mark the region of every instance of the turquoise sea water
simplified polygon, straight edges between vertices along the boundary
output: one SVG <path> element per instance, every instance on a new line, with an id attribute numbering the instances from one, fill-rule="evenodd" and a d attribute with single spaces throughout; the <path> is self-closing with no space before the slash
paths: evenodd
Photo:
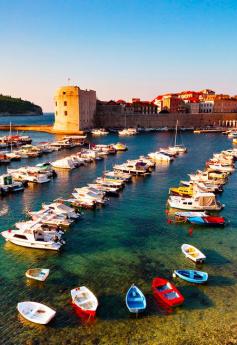
<path id="1" fill-rule="evenodd" d="M 195 228 L 191 238 L 188 232 L 189 227 L 185 225 L 169 225 L 166 220 L 165 207 L 169 187 L 177 185 L 180 179 L 187 179 L 187 174 L 203 167 L 206 160 L 215 152 L 231 147 L 231 143 L 227 137 L 220 134 L 195 135 L 191 133 L 185 133 L 182 138 L 190 153 L 176 159 L 170 166 L 158 166 L 151 176 L 134 178 L 133 183 L 127 185 L 119 197 L 110 199 L 106 207 L 93 211 L 85 211 L 82 219 L 70 228 L 65 235 L 66 244 L 60 253 L 26 249 L 5 243 L 0 237 L 0 344 L 107 344 L 130 345 L 145 344 L 149 345 L 168 344 L 235 344 L 237 340 L 237 252 L 237 217 L 236 210 L 237 174 L 233 174 L 220 198 L 226 206 L 221 214 L 227 217 L 232 222 L 225 229 Z M 173 133 L 148 133 L 121 139 L 130 147 L 127 152 L 108 157 L 105 161 L 69 172 L 60 172 L 57 178 L 48 184 L 30 187 L 20 194 L 10 195 L 0 200 L 0 231 L 12 228 L 15 222 L 24 219 L 26 207 L 37 211 L 42 202 L 49 202 L 58 196 L 68 197 L 75 187 L 85 185 L 114 164 L 155 150 L 172 142 Z M 185 259 L 180 250 L 181 243 L 191 243 L 207 253 L 207 263 L 201 268 L 210 274 L 208 285 L 196 286 L 177 280 L 176 284 L 185 297 L 185 303 L 170 313 L 159 308 L 153 299 L 151 293 L 151 282 L 154 276 L 162 276 L 171 279 L 173 268 L 194 268 L 193 264 Z M 87 285 L 97 296 L 100 303 L 95 323 L 85 324 L 78 319 L 70 305 L 70 289 L 80 285 Z M 45 303 L 58 311 L 56 317 L 47 327 L 31 324 L 21 318 L 16 311 L 16 303 L 24 300 L 33 300 Z M 148 305 L 146 312 L 138 317 L 129 314 L 124 303 L 126 291 L 133 282 L 146 294 Z M 51 274 L 44 284 L 28 282 L 23 274 L 30 267 L 51 267 Z M 24 160 L 27 165 L 67 155 L 77 149 L 55 153 L 38 159 Z M 102 143 L 118 142 L 118 135 L 112 134 L 102 138 L 92 139 L 93 142 Z M 35 141 L 44 141 L 54 136 L 44 133 L 30 133 Z M 10 164 L 14 166 L 22 165 L 23 161 Z M 0 167 L 0 174 L 7 168 Z"/>

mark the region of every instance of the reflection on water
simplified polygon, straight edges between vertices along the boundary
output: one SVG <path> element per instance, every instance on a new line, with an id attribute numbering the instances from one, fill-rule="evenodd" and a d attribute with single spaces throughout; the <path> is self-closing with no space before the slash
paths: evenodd
<path id="1" fill-rule="evenodd" d="M 22 248 L 9 243 L 0 238 L 0 293 L 0 316 L 1 338 L 4 344 L 91 344 L 135 345 L 139 344 L 158 345 L 202 344 L 219 345 L 234 342 L 236 338 L 237 322 L 237 281 L 236 234 L 237 222 L 236 205 L 233 197 L 237 192 L 237 174 L 233 174 L 220 197 L 221 201 L 227 205 L 221 214 L 231 220 L 231 224 L 225 229 L 214 228 L 194 229 L 191 236 L 187 224 L 167 224 L 166 204 L 168 189 L 172 186 L 177 186 L 180 180 L 186 179 L 189 172 L 203 168 L 206 160 L 214 153 L 231 146 L 226 136 L 215 134 L 196 136 L 190 133 L 185 133 L 182 138 L 189 150 L 188 154 L 178 158 L 168 166 L 160 165 L 150 176 L 134 178 L 116 198 L 111 197 L 106 207 L 93 211 L 85 211 L 81 220 L 71 227 L 65 234 L 66 244 L 60 253 Z M 173 135 L 168 133 L 146 133 L 123 139 L 129 150 L 99 162 L 75 169 L 70 172 L 58 171 L 58 177 L 49 183 L 40 186 L 32 185 L 22 193 L 6 196 L 1 201 L 1 210 L 5 210 L 0 216 L 0 229 L 4 230 L 12 227 L 16 221 L 25 219 L 25 209 L 38 210 L 43 202 L 48 203 L 59 197 L 68 197 L 75 187 L 80 187 L 92 181 L 106 169 L 111 169 L 113 165 L 156 150 L 172 143 Z M 201 268 L 209 273 L 209 282 L 204 286 L 194 286 L 179 280 L 174 280 L 176 285 L 185 298 L 184 304 L 171 312 L 157 305 L 151 294 L 151 281 L 157 275 L 172 280 L 172 271 L 177 268 L 190 269 L 196 266 L 186 259 L 180 249 L 182 243 L 190 243 L 199 248 L 208 256 L 206 262 Z M 71 305 L 70 290 L 79 285 L 86 285 L 95 293 L 100 302 L 95 323 L 86 323 L 76 314 Z M 34 325 L 24 320 L 19 321 L 16 306 L 18 301 L 33 300 L 44 303 L 58 311 L 56 317 L 47 327 Z M 133 282 L 147 295 L 147 311 L 136 318 L 128 313 L 125 304 L 126 291 Z M 45 283 L 39 285 L 25 279 L 25 271 L 31 267 L 43 267 L 52 269 Z M 45 161 L 58 159 L 78 150 L 56 152 L 24 163 L 33 165 Z M 103 138 L 93 138 L 94 143 L 106 143 L 120 141 L 117 135 L 113 134 Z M 53 135 L 32 133 L 36 141 L 52 140 Z M 23 162 L 14 162 L 14 166 L 20 166 Z M 0 167 L 2 174 L 7 167 Z"/>

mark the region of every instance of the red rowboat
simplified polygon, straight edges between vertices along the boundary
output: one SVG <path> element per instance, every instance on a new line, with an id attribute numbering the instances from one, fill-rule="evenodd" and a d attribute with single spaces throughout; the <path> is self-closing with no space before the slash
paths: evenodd
<path id="1" fill-rule="evenodd" d="M 166 305 L 170 307 L 173 307 L 181 304 L 184 302 L 184 298 L 175 286 L 167 280 L 166 279 L 157 277 L 153 279 L 152 284 L 152 288 L 153 294 L 155 298 L 158 302 L 162 302 Z"/>

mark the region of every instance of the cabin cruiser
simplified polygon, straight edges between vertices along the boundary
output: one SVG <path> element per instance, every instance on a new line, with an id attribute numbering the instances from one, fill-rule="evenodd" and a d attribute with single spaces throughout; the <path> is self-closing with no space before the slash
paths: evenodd
<path id="1" fill-rule="evenodd" d="M 173 157 L 164 153 L 157 151 L 158 152 L 149 153 L 148 155 L 152 160 L 156 161 L 160 161 L 171 162 L 173 159 Z"/>
<path id="2" fill-rule="evenodd" d="M 99 128 L 101 129 L 94 129 L 90 132 L 94 135 L 101 136 L 104 135 L 108 135 L 106 134 L 110 133 L 103 128 Z"/>
<path id="3" fill-rule="evenodd" d="M 119 188 L 120 189 L 124 187 L 124 181 L 113 179 L 112 179 L 105 177 L 99 177 L 96 179 L 96 183 L 99 184 L 106 186 Z"/>
<path id="4" fill-rule="evenodd" d="M 196 174 L 188 174 L 188 177 L 189 175 L 191 181 L 196 182 L 210 183 L 214 184 L 221 185 L 225 184 L 227 180 L 226 175 L 220 174 L 212 174 L 211 172 L 205 171 L 205 172 L 198 170 Z"/>
<path id="5" fill-rule="evenodd" d="M 119 143 L 113 144 L 113 148 L 114 147 L 116 151 L 126 151 L 128 149 L 127 145 L 126 145 L 122 143 L 121 143 L 117 142 Z"/>
<path id="6" fill-rule="evenodd" d="M 107 194 L 108 195 L 118 195 L 120 190 L 120 188 L 111 186 L 104 185 L 96 183 L 92 184 L 88 184 L 88 186 L 91 188 L 93 188 L 99 191 Z"/>
<path id="7" fill-rule="evenodd" d="M 137 134 L 137 130 L 134 128 L 125 128 L 123 129 L 118 131 L 119 136 L 128 136 L 135 135 Z"/>
<path id="8" fill-rule="evenodd" d="M 36 183 L 40 184 L 49 182 L 51 180 L 50 179 L 47 175 L 47 173 L 43 173 L 38 171 L 39 170 L 34 170 L 34 167 L 21 167 L 23 168 L 15 169 L 8 169 L 8 174 L 12 175 L 13 179 L 17 181 L 26 181 L 32 183 Z"/>
<path id="9" fill-rule="evenodd" d="M 1 232 L 1 234 L 5 239 L 5 240 L 17 245 L 25 247 L 40 249 L 42 249 L 53 250 L 58 251 L 65 242 L 61 240 L 60 239 L 57 235 L 47 233 L 40 229 L 34 230 L 28 229 L 24 229 L 26 230 L 8 230 Z"/>
<path id="10" fill-rule="evenodd" d="M 149 174 L 151 168 L 146 165 L 148 164 L 141 162 L 137 161 L 133 161 L 133 162 L 121 164 L 122 165 L 114 165 L 113 169 L 116 171 L 119 171 L 127 173 L 134 175 L 142 175 Z"/>
<path id="11" fill-rule="evenodd" d="M 148 157 L 142 156 L 140 156 L 139 159 L 139 161 L 141 161 L 149 166 L 153 168 L 155 168 L 156 164 L 156 163 L 149 158 L 149 155 Z"/>
<path id="12" fill-rule="evenodd" d="M 5 174 L 0 176 L 0 189 L 1 193 L 14 192 L 20 191 L 24 190 L 24 185 L 22 182 L 18 182 L 14 181 L 12 175 L 8 174 Z"/>
<path id="13" fill-rule="evenodd" d="M 219 164 L 215 163 L 217 164 L 209 164 L 209 169 L 213 171 L 225 172 L 230 173 L 234 172 L 235 168 L 234 167 L 230 165 L 225 165 Z"/>
<path id="14" fill-rule="evenodd" d="M 51 164 L 54 168 L 65 169 L 66 169 L 70 170 L 75 168 L 75 165 L 73 161 L 70 157 L 65 157 L 67 158 L 60 159 L 53 162 Z"/>
<path id="15" fill-rule="evenodd" d="M 104 198 L 105 194 L 103 192 L 99 191 L 94 188 L 93 189 L 89 187 L 83 187 L 81 188 L 75 188 L 74 192 L 72 194 L 75 199 L 79 199 L 82 200 L 86 199 L 91 200 L 99 204 L 104 204 L 105 202 Z"/>
<path id="16" fill-rule="evenodd" d="M 42 204 L 42 210 L 48 210 L 52 211 L 57 215 L 63 215 L 67 217 L 68 219 L 72 219 L 74 220 L 80 217 L 80 214 L 75 212 L 73 208 L 69 207 L 63 203 L 61 202 L 56 201 L 50 204 Z"/>
<path id="17" fill-rule="evenodd" d="M 103 177 L 104 176 L 111 179 L 125 181 L 123 182 L 127 182 L 131 181 L 132 175 L 127 173 L 118 172 L 114 171 L 106 171 L 103 173 Z"/>
<path id="18" fill-rule="evenodd" d="M 203 211 L 208 210 L 213 211 L 217 211 L 221 210 L 224 206 L 220 202 L 216 200 L 216 197 L 214 193 L 201 193 L 197 192 L 194 196 L 189 198 L 185 197 L 177 196 L 169 196 L 168 201 L 168 205 L 173 208 L 193 211 L 197 210 L 198 211 Z"/>
<path id="19" fill-rule="evenodd" d="M 100 160 L 104 158 L 98 153 L 98 152 L 91 149 L 85 149 L 81 151 L 81 157 L 84 158 L 88 158 L 94 160 Z"/>
<path id="20" fill-rule="evenodd" d="M 11 160 L 9 161 L 17 161 L 21 160 L 21 155 L 17 152 L 19 151 L 14 151 L 12 152 L 5 152 L 6 157 L 9 159 Z"/>
<path id="21" fill-rule="evenodd" d="M 95 144 L 97 145 L 93 145 L 92 148 L 93 150 L 101 153 L 102 152 L 106 154 L 115 154 L 116 152 L 115 147 L 114 149 L 113 145 L 99 144 Z"/>

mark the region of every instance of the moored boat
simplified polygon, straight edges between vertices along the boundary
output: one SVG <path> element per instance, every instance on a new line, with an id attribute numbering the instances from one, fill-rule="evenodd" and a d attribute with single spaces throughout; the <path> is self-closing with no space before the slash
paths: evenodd
<path id="1" fill-rule="evenodd" d="M 161 302 L 166 305 L 170 307 L 174 307 L 183 303 L 184 302 L 184 298 L 182 295 L 175 286 L 175 285 L 163 278 L 157 277 L 153 279 L 152 284 L 152 288 L 153 294 L 155 298 L 158 302 Z"/>
<path id="2" fill-rule="evenodd" d="M 200 250 L 193 246 L 188 244 L 183 244 L 181 247 L 181 249 L 184 255 L 191 260 L 196 263 L 203 263 L 206 259 L 206 257 Z"/>
<path id="3" fill-rule="evenodd" d="M 205 283 L 208 279 L 208 273 L 200 271 L 194 270 L 174 270 L 173 276 L 174 278 L 177 276 L 182 279 L 186 281 L 191 283 L 200 284 Z"/>
<path id="4" fill-rule="evenodd" d="M 30 268 L 32 269 L 28 269 L 25 274 L 27 278 L 28 278 L 39 281 L 44 281 L 46 280 L 48 276 L 50 271 L 49 269 L 39 268 Z"/>
<path id="5" fill-rule="evenodd" d="M 75 307 L 79 308 L 82 312 L 89 316 L 90 316 L 94 317 L 96 313 L 96 310 L 98 306 L 98 301 L 96 297 L 87 287 L 83 286 L 79 287 L 78 287 L 71 290 L 72 303 Z"/>
<path id="6" fill-rule="evenodd" d="M 146 308 L 146 299 L 144 295 L 140 289 L 133 284 L 129 289 L 127 292 L 126 297 L 126 305 L 128 309 L 131 313 L 137 313 L 145 310 Z"/>
<path id="7" fill-rule="evenodd" d="M 44 325 L 49 323 L 54 317 L 56 315 L 56 311 L 45 305 L 40 303 L 29 301 L 25 301 L 17 304 L 17 309 L 22 316 L 29 321 L 34 322 L 32 323 L 42 324 Z"/>

